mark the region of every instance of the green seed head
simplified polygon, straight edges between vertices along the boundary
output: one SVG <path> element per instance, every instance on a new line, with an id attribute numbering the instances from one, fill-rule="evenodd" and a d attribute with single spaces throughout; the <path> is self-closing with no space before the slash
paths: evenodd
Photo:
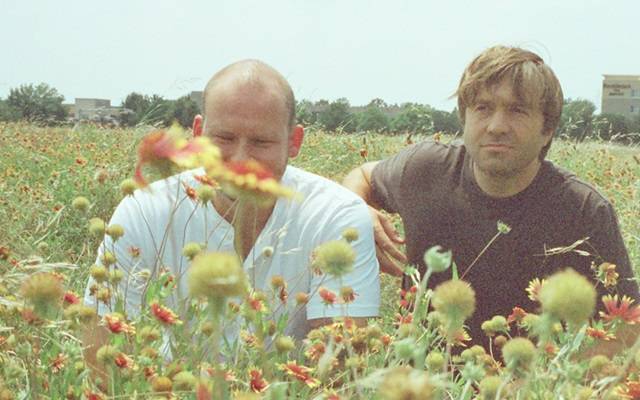
<path id="1" fill-rule="evenodd" d="M 137 185 L 135 181 L 131 178 L 127 178 L 121 182 L 120 187 L 121 192 L 126 196 L 133 195 L 136 189 L 137 189 Z"/>
<path id="2" fill-rule="evenodd" d="M 426 266 L 434 272 L 441 272 L 447 270 L 450 266 L 452 262 L 452 255 L 451 251 L 441 252 L 441 246 L 434 246 L 427 250 L 424 255 L 424 261 Z"/>
<path id="3" fill-rule="evenodd" d="M 571 269 L 568 269 L 562 272 L 559 272 L 551 276 L 543 285 L 540 291 L 540 301 L 544 312 L 548 313 L 554 317 L 576 325 L 580 325 L 586 322 L 592 315 L 594 311 L 596 302 L 596 292 L 592 284 L 583 276 Z"/>
<path id="4" fill-rule="evenodd" d="M 475 292 L 467 282 L 460 280 L 451 280 L 443 283 L 436 287 L 433 296 L 433 308 L 447 321 L 451 324 L 460 326 L 449 326 L 453 329 L 461 327 L 465 320 L 471 316 L 475 309 Z"/>
<path id="5" fill-rule="evenodd" d="M 483 400 L 495 400 L 498 390 L 502 383 L 501 377 L 496 376 L 487 376 L 481 380 L 479 386 L 480 398 Z"/>
<path id="6" fill-rule="evenodd" d="M 342 237 L 349 243 L 351 243 L 357 240 L 358 240 L 359 236 L 358 230 L 355 228 L 347 228 L 342 232 Z"/>
<path id="7" fill-rule="evenodd" d="M 122 225 L 116 224 L 111 224 L 113 225 L 109 225 L 106 229 L 106 234 L 110 236 L 114 242 L 124 235 L 124 228 Z"/>
<path id="8" fill-rule="evenodd" d="M 356 256 L 355 252 L 349 243 L 343 240 L 336 240 L 327 242 L 317 247 L 315 251 L 316 258 L 315 263 L 323 273 L 336 277 L 340 277 L 352 271 Z"/>
<path id="9" fill-rule="evenodd" d="M 77 210 L 82 212 L 86 212 L 89 208 L 90 204 L 89 200 L 85 197 L 81 196 L 75 198 L 72 202 L 72 207 Z"/>
<path id="10" fill-rule="evenodd" d="M 239 259 L 235 254 L 218 252 L 200 253 L 194 259 L 188 271 L 188 285 L 191 296 L 196 297 L 221 298 L 239 296 L 245 293 L 247 283 L 246 276 Z"/>
<path id="11" fill-rule="evenodd" d="M 536 350 L 534 344 L 529 339 L 518 337 L 508 341 L 503 347 L 502 350 L 504 360 L 507 367 L 514 371 L 521 369 L 527 369 L 534 359 Z"/>

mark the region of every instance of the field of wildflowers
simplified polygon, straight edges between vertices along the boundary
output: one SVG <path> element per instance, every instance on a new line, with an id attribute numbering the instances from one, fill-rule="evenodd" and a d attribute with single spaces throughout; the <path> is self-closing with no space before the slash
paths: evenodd
<path id="1" fill-rule="evenodd" d="M 24 124 L 0 124 L 0 379 L 0 399 L 50 398 L 55 399 L 157 398 L 238 399 L 370 399 L 640 399 L 640 344 L 629 343 L 629 349 L 615 356 L 590 356 L 590 349 L 624 334 L 631 325 L 640 324 L 640 308 L 627 299 L 615 297 L 596 299 L 593 287 L 586 279 L 568 270 L 530 285 L 530 295 L 540 302 L 540 310 L 514 309 L 512 315 L 496 316 L 482 326 L 492 341 L 491 351 L 464 341 L 463 324 L 476 308 L 473 288 L 462 280 L 453 279 L 432 290 L 426 287 L 431 274 L 451 274 L 451 255 L 431 248 L 425 256 L 429 269 L 424 277 L 407 268 L 416 285 L 409 291 L 399 291 L 397 280 L 383 276 L 383 316 L 359 328 L 349 318 L 311 332 L 301 345 L 282 333 L 283 321 L 271 321 L 272 308 L 288 297 L 303 306 L 307 297 L 302 293 L 287 293 L 287 285 L 275 276 L 267 293 L 248 289 L 238 259 L 228 254 L 203 252 L 197 244 L 185 245 L 184 254 L 192 260 L 188 280 L 192 300 L 185 315 L 179 315 L 163 302 L 174 290 L 174 277 L 163 271 L 147 282 L 148 305 L 135 317 L 126 316 L 120 303 L 114 311 L 98 318 L 95 308 L 82 305 L 84 287 L 90 274 L 99 284 L 92 290 L 99 301 L 110 302 L 122 277 L 112 253 L 104 252 L 101 266 L 94 265 L 98 246 L 105 234 L 116 240 L 123 235 L 122 227 L 105 223 L 122 196 L 131 195 L 136 186 L 182 167 L 202 165 L 222 187 L 251 198 L 294 195 L 270 180 L 268 172 L 255 165 L 221 167 L 215 151 L 205 141 L 189 141 L 157 131 L 149 136 L 150 129 L 45 128 Z M 556 140 L 548 157 L 598 186 L 615 204 L 634 268 L 640 268 L 640 150 L 636 147 L 618 147 L 603 143 L 573 143 Z M 366 160 L 376 160 L 396 152 L 416 138 L 367 134 L 333 135 L 311 130 L 307 134 L 301 155 L 292 164 L 338 181 L 352 168 Z M 322 274 L 339 275 L 351 266 L 350 242 L 357 233 L 346 231 L 342 240 L 319 247 L 315 264 Z M 97 322 L 107 333 L 107 343 L 97 351 L 97 361 L 103 374 L 93 373 L 85 361 L 83 339 Z M 242 330 L 237 343 L 220 343 L 221 324 L 232 317 L 242 321 Z M 346 286 L 338 293 L 320 293 L 327 303 L 348 304 L 354 294 Z M 595 267 L 594 273 L 605 285 L 615 285 L 615 267 L 605 264 Z M 163 337 L 170 337 L 173 359 L 164 358 L 161 349 Z M 605 302 L 600 320 L 588 320 L 597 303 Z M 194 200 L 205 203 L 211 191 L 201 189 L 193 193 Z M 509 227 L 496 226 L 496 232 L 507 232 Z"/>

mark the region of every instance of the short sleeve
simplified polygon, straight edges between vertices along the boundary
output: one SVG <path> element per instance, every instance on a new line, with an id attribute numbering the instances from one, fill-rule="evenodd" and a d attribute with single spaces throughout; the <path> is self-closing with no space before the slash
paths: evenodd
<path id="1" fill-rule="evenodd" d="M 379 267 L 375 252 L 372 224 L 368 209 L 363 201 L 356 199 L 350 206 L 340 207 L 324 228 L 318 244 L 333 240 L 341 239 L 343 231 L 347 228 L 354 228 L 358 230 L 359 236 L 357 240 L 351 243 L 356 253 L 356 259 L 353 271 L 338 279 L 324 275 L 311 274 L 310 299 L 307 305 L 307 319 L 313 319 L 335 317 L 346 315 L 354 317 L 374 317 L 379 315 L 380 299 L 380 286 Z M 352 287 L 356 295 L 355 300 L 348 304 L 340 304 L 340 300 L 333 305 L 325 305 L 318 293 L 319 288 L 323 287 L 339 295 L 340 287 Z"/>
<path id="2" fill-rule="evenodd" d="M 399 212 L 399 205 L 398 196 L 404 189 L 403 180 L 404 172 L 412 157 L 418 149 L 418 145 L 412 145 L 389 158 L 382 160 L 375 166 L 371 176 L 372 194 L 371 200 L 376 204 L 380 205 L 383 210 L 394 213 Z"/>

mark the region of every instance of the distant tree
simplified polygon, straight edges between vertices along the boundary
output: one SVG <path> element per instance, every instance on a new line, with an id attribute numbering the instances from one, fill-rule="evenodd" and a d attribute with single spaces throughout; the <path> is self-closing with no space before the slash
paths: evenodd
<path id="1" fill-rule="evenodd" d="M 10 121 L 15 119 L 15 116 L 8 104 L 6 100 L 4 100 L 0 99 L 0 121 Z"/>
<path id="2" fill-rule="evenodd" d="M 23 85 L 17 88 L 11 89 L 7 101 L 10 113 L 14 115 L 16 119 L 22 119 L 35 122 L 48 123 L 65 120 L 67 113 L 66 109 L 62 105 L 64 98 L 56 89 L 45 83 L 41 83 L 35 86 L 33 84 Z"/>
<path id="3" fill-rule="evenodd" d="M 164 119 L 164 125 L 170 125 L 176 120 L 181 126 L 187 128 L 191 126 L 194 118 L 200 111 L 198 104 L 187 95 L 183 96 L 174 101 L 166 101 L 166 108 L 167 108 Z"/>
<path id="4" fill-rule="evenodd" d="M 371 100 L 367 106 L 368 107 L 374 107 L 378 108 L 383 109 L 388 107 L 388 105 L 383 99 L 379 98 L 375 98 Z"/>
<path id="5" fill-rule="evenodd" d="M 459 119 L 458 114 L 456 109 L 450 112 L 440 110 L 432 109 L 430 113 L 433 123 L 433 132 L 443 132 L 449 134 L 454 134 L 462 132 L 463 128 Z"/>
<path id="6" fill-rule="evenodd" d="M 358 131 L 366 131 L 381 132 L 388 131 L 390 127 L 390 121 L 388 116 L 384 113 L 383 109 L 387 104 L 379 99 L 374 99 L 365 109 L 356 115 L 356 127 Z M 380 100 L 380 102 L 376 102 L 376 100 Z"/>
<path id="7" fill-rule="evenodd" d="M 591 101 L 583 99 L 575 99 L 577 100 L 566 99 L 564 103 L 561 117 L 559 133 L 582 142 L 586 138 L 592 136 L 593 132 L 593 120 L 596 107 Z"/>
<path id="8" fill-rule="evenodd" d="M 119 119 L 121 124 L 127 126 L 134 126 L 140 124 L 152 124 L 165 123 L 167 119 L 167 115 L 170 111 L 170 105 L 169 101 L 158 95 L 147 96 L 136 92 L 132 92 L 127 96 L 122 104 L 123 110 Z"/>
<path id="9" fill-rule="evenodd" d="M 353 131 L 355 127 L 352 119 L 352 115 L 349 110 L 350 108 L 350 104 L 346 98 L 340 98 L 335 101 L 330 103 L 327 108 L 319 113 L 318 120 L 324 127 L 326 129 L 330 131 L 335 131 L 339 128 L 345 131 L 349 132 Z"/>
<path id="10" fill-rule="evenodd" d="M 415 133 L 424 134 L 433 132 L 433 120 L 431 116 L 431 108 L 428 106 L 412 103 L 407 103 L 402 105 L 402 111 L 392 120 L 391 125 L 393 131 L 399 133 Z"/>
<path id="11" fill-rule="evenodd" d="M 595 117 L 593 122 L 595 135 L 603 140 L 615 140 L 624 141 L 626 135 L 630 132 L 629 121 L 623 115 L 610 113 L 602 113 Z"/>
<path id="12" fill-rule="evenodd" d="M 313 112 L 313 103 L 307 99 L 296 102 L 296 122 L 305 126 L 310 126 L 317 122 L 317 114 Z"/>

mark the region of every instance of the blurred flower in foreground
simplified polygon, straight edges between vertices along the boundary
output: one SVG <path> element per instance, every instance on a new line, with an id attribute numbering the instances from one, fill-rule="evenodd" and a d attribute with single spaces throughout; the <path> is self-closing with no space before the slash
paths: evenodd
<path id="1" fill-rule="evenodd" d="M 408 366 L 399 366 L 390 370 L 385 374 L 384 379 L 380 385 L 378 391 L 381 399 L 390 400 L 402 400 L 406 399 L 415 400 L 421 399 L 428 400 L 437 398 L 437 389 L 431 382 L 426 372 L 412 368 Z"/>
<path id="2" fill-rule="evenodd" d="M 278 364 L 279 369 L 285 372 L 289 375 L 304 383 L 308 386 L 312 388 L 317 386 L 321 383 L 319 381 L 311 376 L 312 369 L 301 365 L 297 365 L 296 361 L 291 361 L 286 364 Z"/>
<path id="3" fill-rule="evenodd" d="M 230 297 L 243 295 L 246 290 L 246 276 L 240 261 L 234 253 L 212 252 L 208 253 L 201 253 L 195 256 L 188 272 L 188 285 L 191 296 L 196 297 Z"/>
<path id="4" fill-rule="evenodd" d="M 52 273 L 44 272 L 40 272 L 29 276 L 23 283 L 21 289 L 21 294 L 34 306 L 34 310 L 40 315 L 45 316 L 51 311 L 55 310 L 61 305 L 65 292 L 60 278 Z"/>
<path id="5" fill-rule="evenodd" d="M 148 165 L 159 171 L 162 176 L 168 176 L 172 174 L 174 165 L 180 168 L 192 168 L 201 166 L 209 169 L 217 167 L 220 162 L 220 153 L 218 148 L 212 144 L 207 138 L 199 137 L 188 142 L 184 137 L 183 129 L 178 126 L 174 125 L 168 131 L 160 130 L 152 132 L 143 138 L 138 149 L 138 160 L 135 172 L 135 180 L 137 184 L 144 187 L 147 183 L 142 174 L 142 166 Z"/>
<path id="6" fill-rule="evenodd" d="M 274 177 L 271 171 L 253 159 L 240 162 L 229 162 L 224 164 L 224 168 L 207 168 L 207 175 L 219 182 L 222 189 L 227 195 L 234 199 L 243 198 L 249 198 L 254 200 L 259 204 L 268 204 L 270 200 L 277 197 L 294 198 L 295 192 L 281 185 Z"/>
<path id="7" fill-rule="evenodd" d="M 150 307 L 153 315 L 162 323 L 167 325 L 182 324 L 182 321 L 180 321 L 175 313 L 168 308 L 161 305 L 155 302 L 150 305 Z"/>
<path id="8" fill-rule="evenodd" d="M 543 310 L 556 318 L 576 324 L 581 324 L 587 321 L 594 312 L 596 300 L 596 291 L 592 284 L 583 276 L 571 269 L 553 274 L 542 286 L 540 290 L 539 297 Z"/>
<path id="9" fill-rule="evenodd" d="M 626 296 L 619 299 L 618 295 L 613 296 L 609 295 L 605 295 L 602 299 L 606 312 L 600 311 L 601 317 L 607 321 L 619 319 L 628 324 L 635 324 L 640 322 L 640 306 L 631 306 L 634 300 Z"/>

